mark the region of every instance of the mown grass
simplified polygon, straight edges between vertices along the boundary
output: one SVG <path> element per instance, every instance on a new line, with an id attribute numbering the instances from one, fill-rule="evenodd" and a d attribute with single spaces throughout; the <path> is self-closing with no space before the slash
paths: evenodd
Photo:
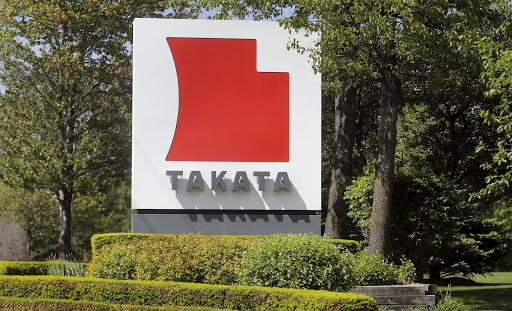
<path id="1" fill-rule="evenodd" d="M 486 275 L 476 275 L 476 276 L 472 278 L 472 280 L 478 283 L 489 284 L 503 284 L 512 285 L 512 272 L 496 272 Z"/>
<path id="2" fill-rule="evenodd" d="M 443 294 L 450 291 L 452 296 L 458 298 L 468 307 L 468 310 L 505 311 L 512 311 L 512 272 L 497 272 L 487 275 L 478 275 L 471 279 L 477 283 L 476 285 L 468 286 L 439 287 L 439 292 Z"/>

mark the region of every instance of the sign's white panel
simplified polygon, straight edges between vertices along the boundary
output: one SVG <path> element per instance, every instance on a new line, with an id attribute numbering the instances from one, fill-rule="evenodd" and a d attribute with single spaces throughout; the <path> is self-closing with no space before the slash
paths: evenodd
<path id="1" fill-rule="evenodd" d="M 321 210 L 321 105 L 320 76 L 313 73 L 307 55 L 286 48 L 291 36 L 305 43 L 319 40 L 318 36 L 303 37 L 300 33 L 291 35 L 274 22 L 190 20 L 148 19 L 136 19 L 134 23 L 132 209 L 197 209 L 220 210 Z"/>

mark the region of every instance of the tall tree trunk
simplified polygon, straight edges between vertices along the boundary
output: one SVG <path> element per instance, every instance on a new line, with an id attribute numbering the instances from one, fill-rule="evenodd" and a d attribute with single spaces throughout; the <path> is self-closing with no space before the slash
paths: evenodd
<path id="1" fill-rule="evenodd" d="M 71 247 L 71 212 L 72 192 L 68 189 L 60 189 L 57 195 L 59 203 L 60 211 L 60 222 L 59 245 L 59 259 L 66 259 L 66 255 L 67 256 L 71 255 L 72 248 Z"/>
<path id="2" fill-rule="evenodd" d="M 392 193 L 394 180 L 394 163 L 397 131 L 396 126 L 399 104 L 401 101 L 401 85 L 398 76 L 393 72 L 396 59 L 392 58 L 383 65 L 380 71 L 382 82 L 381 113 L 378 134 L 378 159 L 374 187 L 369 243 L 369 252 L 375 254 L 380 254 L 386 256 L 389 254 Z"/>
<path id="3" fill-rule="evenodd" d="M 350 88 L 341 94 L 337 94 L 335 100 L 335 129 L 333 145 L 333 161 L 331 175 L 331 181 L 329 189 L 329 196 L 324 234 L 330 238 L 338 238 L 347 237 L 341 224 L 346 223 L 348 208 L 343 199 L 343 194 L 346 187 L 352 178 L 353 162 L 353 152 L 356 122 L 355 118 L 355 114 L 357 99 L 357 93 L 355 88 Z"/>

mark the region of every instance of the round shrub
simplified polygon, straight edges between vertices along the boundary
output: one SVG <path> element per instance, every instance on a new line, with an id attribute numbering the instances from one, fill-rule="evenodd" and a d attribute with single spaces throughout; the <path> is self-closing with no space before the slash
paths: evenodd
<path id="1" fill-rule="evenodd" d="M 123 280 L 130 280 L 135 279 L 137 262 L 137 258 L 135 254 L 135 247 L 127 245 L 112 244 L 103 247 L 101 252 L 93 258 L 91 265 L 89 266 L 88 275 L 93 277 Z"/>
<path id="2" fill-rule="evenodd" d="M 245 285 L 322 290 L 337 291 L 347 291 L 355 286 L 357 280 L 354 269 L 351 265 L 352 261 L 349 253 L 341 253 L 335 245 L 325 238 L 309 235 L 273 235 L 259 240 L 251 244 L 242 259 L 239 277 L 239 283 Z"/>

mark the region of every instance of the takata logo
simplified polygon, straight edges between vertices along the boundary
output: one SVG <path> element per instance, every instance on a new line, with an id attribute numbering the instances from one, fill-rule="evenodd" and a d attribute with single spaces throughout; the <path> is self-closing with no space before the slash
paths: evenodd
<path id="1" fill-rule="evenodd" d="M 306 44 L 315 44 L 320 38 L 318 34 L 290 34 L 275 22 L 193 20 L 152 19 L 134 19 L 133 98 L 132 209 L 240 210 L 320 210 L 321 130 L 321 77 L 313 72 L 308 55 L 286 48 L 290 39 L 296 39 Z"/>
<path id="2" fill-rule="evenodd" d="M 282 72 L 257 72 L 256 67 L 256 50 L 257 40 L 243 39 L 175 38 L 167 38 L 176 69 L 179 88 L 179 109 L 176 128 L 171 147 L 166 157 L 166 161 L 229 161 L 252 162 L 287 162 L 289 158 L 289 74 Z"/>

